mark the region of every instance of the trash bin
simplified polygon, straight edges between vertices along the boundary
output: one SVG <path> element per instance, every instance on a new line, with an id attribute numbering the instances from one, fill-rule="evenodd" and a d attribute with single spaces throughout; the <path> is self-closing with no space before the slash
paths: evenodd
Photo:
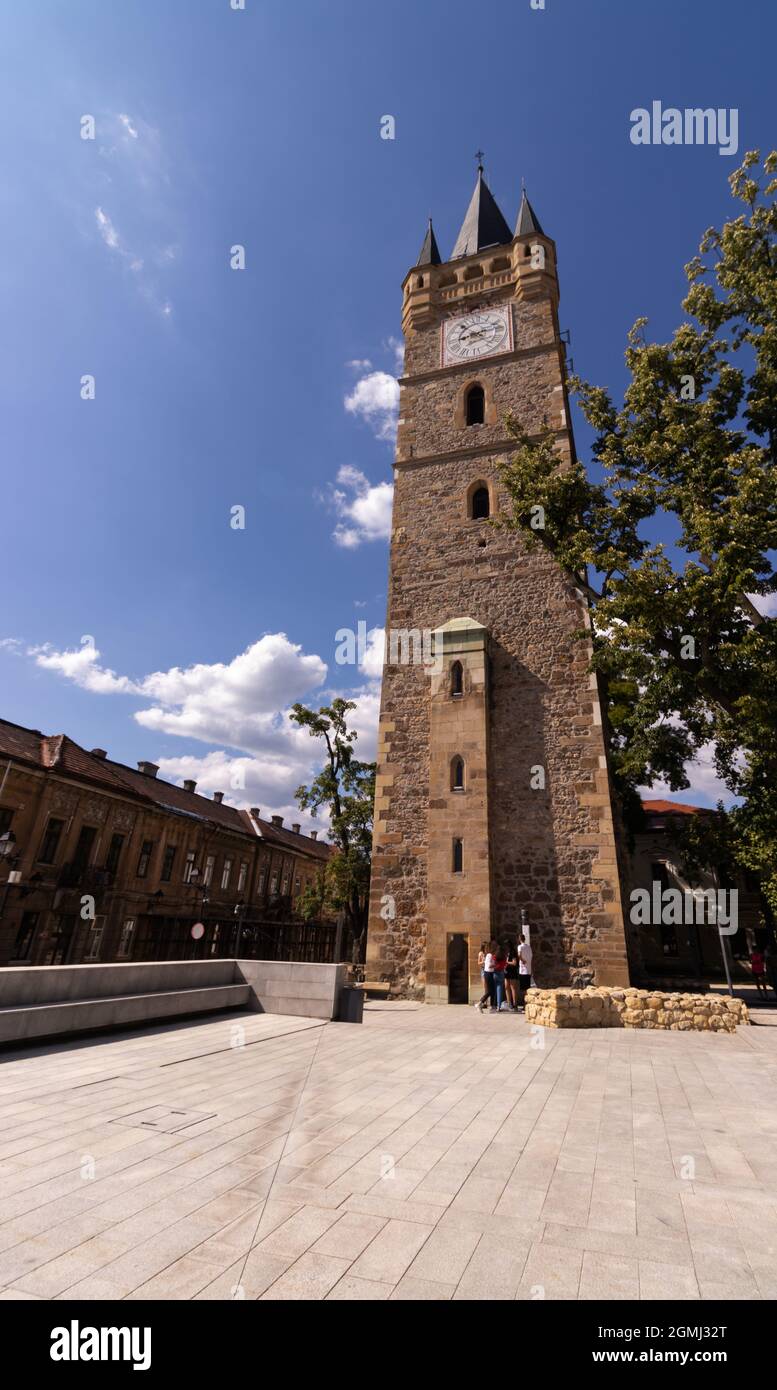
<path id="1" fill-rule="evenodd" d="M 339 1021 L 351 1023 L 363 1023 L 364 994 L 363 989 L 351 986 L 344 986 L 341 991 L 339 1005 Z"/>

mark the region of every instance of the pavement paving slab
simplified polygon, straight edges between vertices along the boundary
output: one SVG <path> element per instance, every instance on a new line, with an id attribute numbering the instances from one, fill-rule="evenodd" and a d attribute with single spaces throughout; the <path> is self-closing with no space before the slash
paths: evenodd
<path id="1" fill-rule="evenodd" d="M 393 1300 L 766 1300 L 777 1295 L 777 1011 L 763 1010 L 733 1035 L 602 1030 L 530 1030 L 521 1015 L 482 1016 L 463 1007 L 368 1001 L 361 1026 L 264 1014 L 241 1014 L 243 1045 L 233 1046 L 234 1014 L 0 1053 L 0 1299 Z"/>

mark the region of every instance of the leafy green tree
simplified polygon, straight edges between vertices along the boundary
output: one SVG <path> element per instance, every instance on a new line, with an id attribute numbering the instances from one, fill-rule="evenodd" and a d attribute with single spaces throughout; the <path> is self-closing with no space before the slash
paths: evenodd
<path id="1" fill-rule="evenodd" d="M 549 551 L 590 601 L 594 669 L 600 678 L 610 762 L 628 814 L 638 806 L 637 787 L 663 779 L 676 791 L 689 785 L 683 764 L 709 745 L 717 772 L 740 803 L 728 815 L 725 840 L 736 863 L 759 874 L 768 900 L 777 908 L 777 624 L 752 600 L 777 593 L 777 206 L 777 151 L 765 158 L 751 151 L 728 182 L 740 208 L 733 219 L 704 233 L 699 253 L 686 268 L 689 288 L 682 306 L 688 316 L 665 344 L 648 341 L 645 318 L 638 319 L 628 336 L 626 362 L 630 378 L 620 407 L 607 390 L 573 377 L 570 384 L 595 435 L 592 477 L 578 460 L 561 468 L 553 438 L 531 439 L 510 421 L 519 448 L 501 469 L 512 509 L 503 523 Z M 672 541 L 651 543 L 644 530 L 661 519 Z"/>
<path id="2" fill-rule="evenodd" d="M 302 898 L 301 910 L 308 918 L 328 912 L 343 912 L 346 925 L 352 935 L 354 965 L 363 958 L 367 926 L 376 764 L 359 761 L 354 755 L 355 731 L 347 728 L 347 715 L 357 705 L 338 697 L 331 704 L 314 711 L 297 702 L 292 708 L 290 719 L 322 742 L 325 752 L 324 765 L 311 784 L 297 789 L 294 796 L 301 808 L 315 815 L 324 807 L 329 814 L 331 839 L 336 851 Z"/>

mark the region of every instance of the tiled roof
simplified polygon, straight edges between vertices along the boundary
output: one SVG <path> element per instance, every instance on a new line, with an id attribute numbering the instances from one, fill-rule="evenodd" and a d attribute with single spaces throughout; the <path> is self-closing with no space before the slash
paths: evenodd
<path id="1" fill-rule="evenodd" d="M 107 787 L 173 813 L 193 816 L 244 836 L 255 836 L 258 830 L 268 843 L 306 853 L 319 860 L 326 860 L 333 851 L 330 845 L 264 820 L 250 817 L 248 813 L 159 778 L 89 752 L 64 735 L 49 736 L 0 719 L 0 756 L 26 762 L 47 771 L 60 771 Z"/>
<path id="2" fill-rule="evenodd" d="M 693 815 L 706 812 L 711 815 L 711 808 L 702 807 L 661 799 L 650 800 L 642 798 L 642 806 L 647 814 L 672 814 Z"/>
<path id="3" fill-rule="evenodd" d="M 216 824 L 240 834 L 246 835 L 246 828 L 237 809 L 149 774 L 109 760 L 105 760 L 106 765 L 115 770 L 123 783 L 161 808 L 177 813 L 189 814 Z"/>
<path id="4" fill-rule="evenodd" d="M 111 787 L 117 791 L 128 791 L 127 784 L 105 761 L 95 757 L 65 735 L 47 736 L 36 730 L 27 729 L 4 720 L 0 720 L 0 755 L 31 763 L 43 770 L 52 771 L 60 770 Z"/>
<path id="5" fill-rule="evenodd" d="M 260 833 L 262 839 L 281 848 L 289 848 L 304 853 L 308 853 L 322 861 L 328 859 L 333 852 L 333 847 L 325 842 L 313 839 L 299 832 L 275 825 L 260 817 L 251 816 L 248 812 L 240 811 L 241 815 L 249 826 L 255 827 Z"/>

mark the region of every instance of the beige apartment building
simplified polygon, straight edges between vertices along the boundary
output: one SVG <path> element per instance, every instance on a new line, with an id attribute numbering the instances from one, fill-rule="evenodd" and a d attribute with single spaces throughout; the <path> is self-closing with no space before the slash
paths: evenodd
<path id="1" fill-rule="evenodd" d="M 273 956 L 277 935 L 299 923 L 297 907 L 301 894 L 312 883 L 332 852 L 328 844 L 302 832 L 298 823 L 286 828 L 281 817 L 262 818 L 259 807 L 246 812 L 225 804 L 221 791 L 209 797 L 198 794 L 193 780 L 179 786 L 160 779 L 156 764 L 141 761 L 136 770 L 111 760 L 103 749 L 86 750 L 64 735 L 49 736 L 0 719 L 0 965 L 183 958 L 236 953 Z"/>

